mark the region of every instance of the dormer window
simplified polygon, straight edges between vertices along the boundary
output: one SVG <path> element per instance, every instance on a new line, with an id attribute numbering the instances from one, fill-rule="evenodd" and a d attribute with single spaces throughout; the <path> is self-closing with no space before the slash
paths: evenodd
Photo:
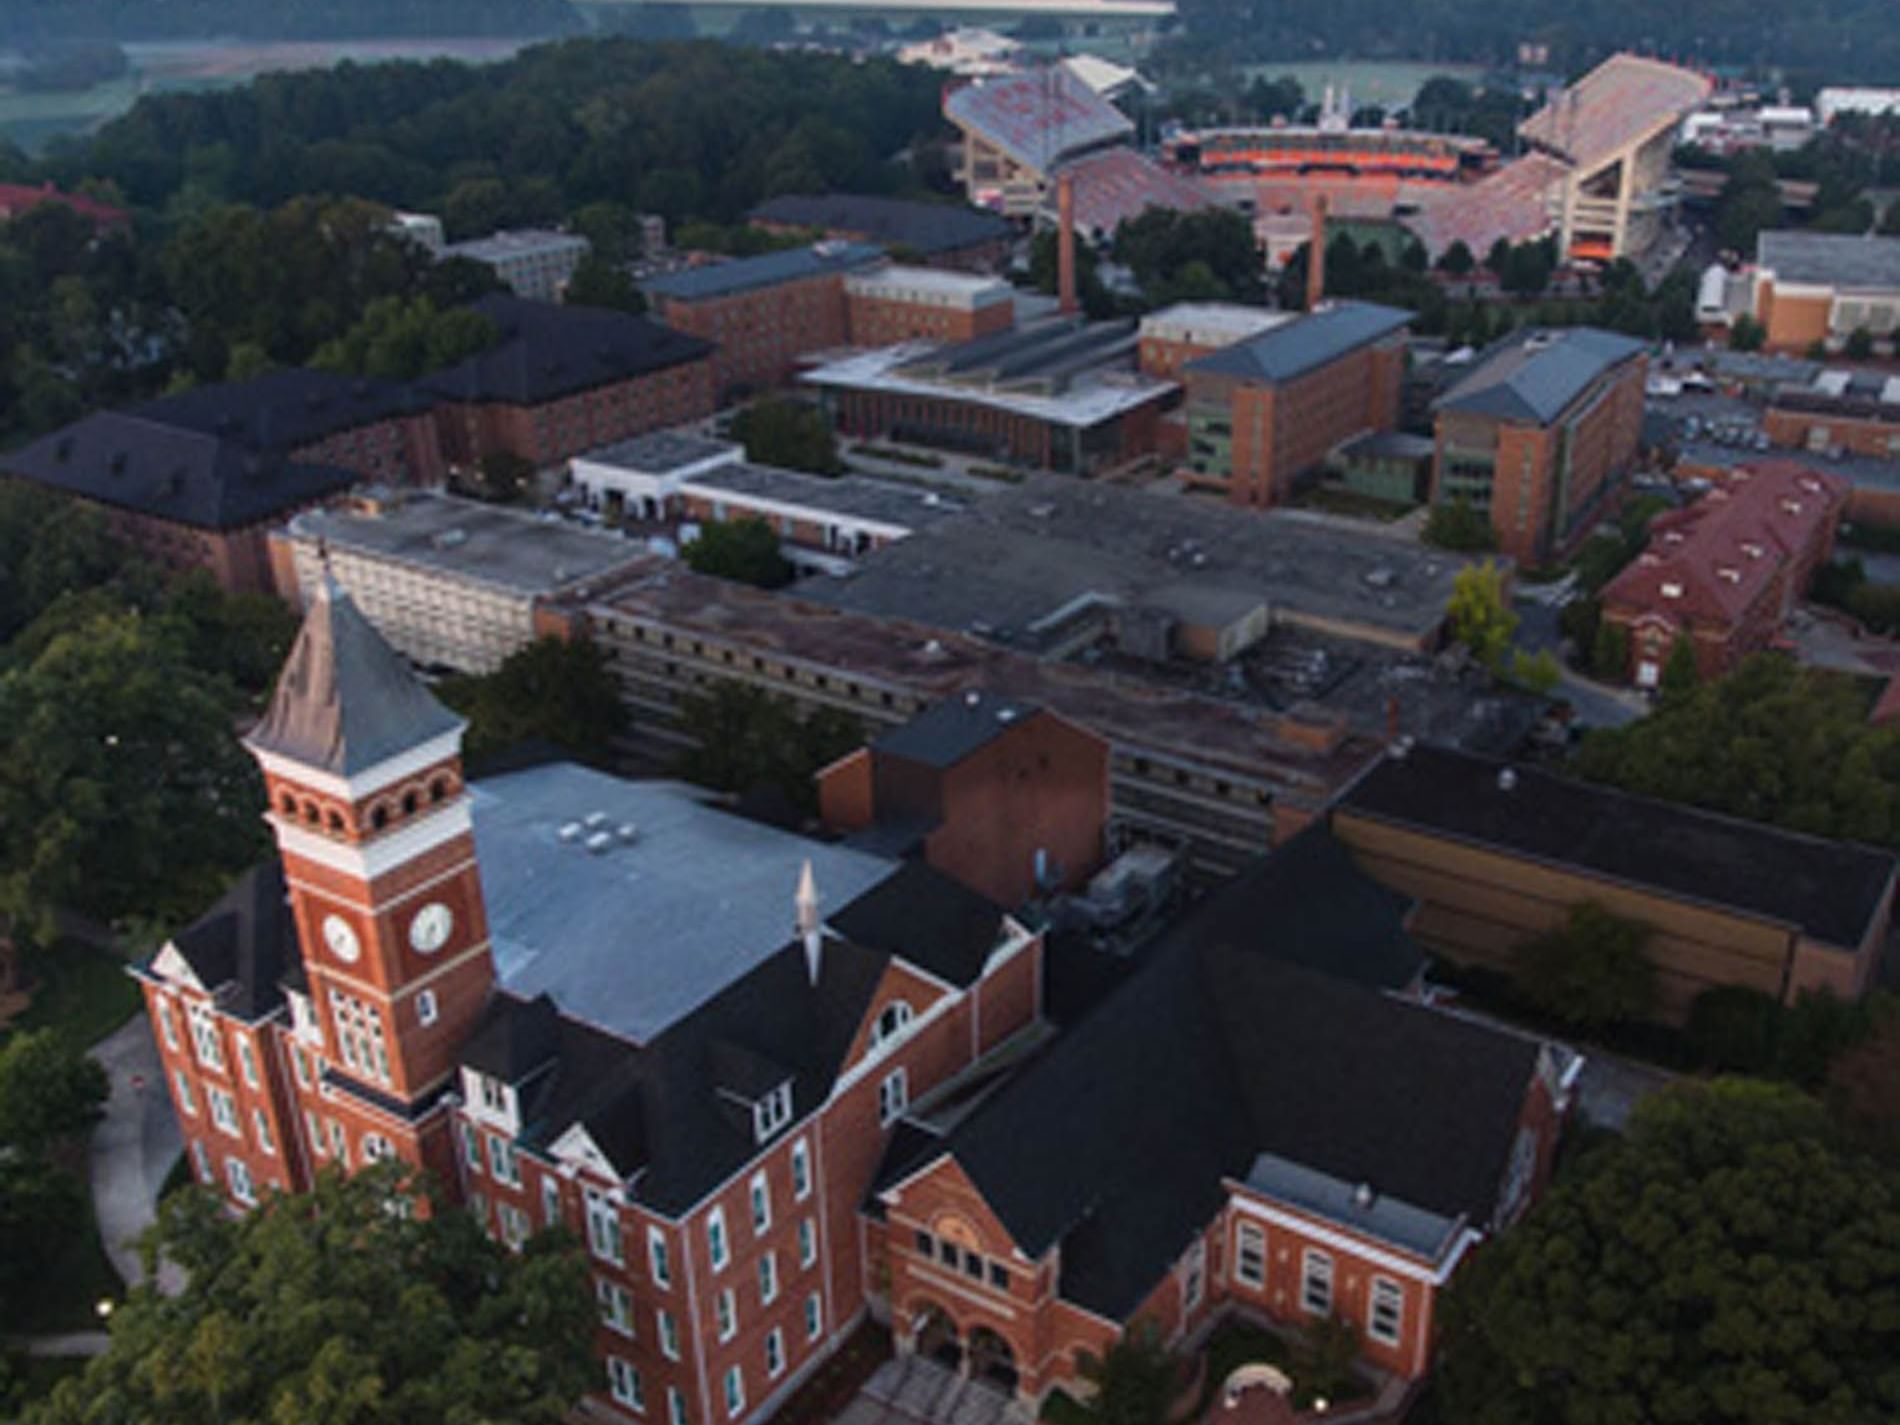
<path id="1" fill-rule="evenodd" d="M 1683 587 L 1680 583 L 1672 582 L 1666 582 L 1661 585 L 1660 592 L 1665 599 L 1680 599 L 1683 594 Z"/>
<path id="2" fill-rule="evenodd" d="M 881 1049 L 904 1033 L 913 1021 L 914 1016 L 911 1006 L 904 1000 L 894 1000 L 883 1009 L 873 1027 L 870 1042 L 873 1051 Z"/>
<path id="3" fill-rule="evenodd" d="M 772 1090 L 752 1106 L 757 1141 L 763 1143 L 791 1121 L 793 1111 L 791 1082 L 788 1080 Z"/>

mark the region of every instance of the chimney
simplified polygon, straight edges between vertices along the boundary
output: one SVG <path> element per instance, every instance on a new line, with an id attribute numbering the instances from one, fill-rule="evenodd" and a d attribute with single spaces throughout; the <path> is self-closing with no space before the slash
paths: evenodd
<path id="1" fill-rule="evenodd" d="M 1324 297 L 1325 285 L 1325 262 L 1327 198 L 1322 194 L 1315 197 L 1312 212 L 1312 226 L 1309 244 L 1306 308 L 1309 312 L 1317 309 Z"/>
<path id="2" fill-rule="evenodd" d="M 811 862 L 808 858 L 803 865 L 795 898 L 796 923 L 804 948 L 810 982 L 814 985 L 818 982 L 822 959 L 822 934 L 819 915 L 819 901 Z"/>
<path id="3" fill-rule="evenodd" d="M 1076 285 L 1074 222 L 1074 188 L 1072 175 L 1062 173 L 1057 180 L 1058 210 L 1058 280 L 1059 309 L 1062 314 L 1070 314 L 1078 309 Z"/>

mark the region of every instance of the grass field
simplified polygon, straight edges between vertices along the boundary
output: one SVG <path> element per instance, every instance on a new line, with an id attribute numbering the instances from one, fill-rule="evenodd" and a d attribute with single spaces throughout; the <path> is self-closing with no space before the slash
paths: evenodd
<path id="1" fill-rule="evenodd" d="M 1309 102 L 1317 102 L 1327 85 L 1347 89 L 1355 107 L 1374 105 L 1388 108 L 1408 105 L 1427 79 L 1443 75 L 1471 82 L 1482 76 L 1482 67 L 1467 64 L 1339 60 L 1319 62 L 1262 63 L 1246 67 L 1248 78 L 1262 77 L 1271 80 L 1291 76 L 1299 82 Z"/>
<path id="2" fill-rule="evenodd" d="M 61 941 L 50 949 L 28 953 L 26 973 L 35 986 L 29 1006 L 10 1027 L 25 1030 L 53 1027 L 62 1030 L 76 1043 L 88 1047 L 123 1025 L 142 1006 L 138 985 L 127 975 L 124 961 L 107 952 L 76 941 Z"/>

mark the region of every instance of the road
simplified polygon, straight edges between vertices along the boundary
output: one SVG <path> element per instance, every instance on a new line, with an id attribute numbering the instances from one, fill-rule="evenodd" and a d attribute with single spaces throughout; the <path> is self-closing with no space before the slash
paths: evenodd
<path id="1" fill-rule="evenodd" d="M 95 1127 L 90 1146 L 91 1187 L 102 1243 L 110 1261 L 130 1288 L 144 1282 L 145 1271 L 134 1242 L 155 1219 L 158 1193 L 183 1146 L 147 1015 L 140 1013 L 90 1051 L 106 1070 L 111 1086 L 103 1120 Z M 172 1263 L 160 1263 L 159 1288 L 169 1296 L 183 1287 L 183 1274 Z"/>
<path id="2" fill-rule="evenodd" d="M 1564 638 L 1559 626 L 1560 608 L 1540 597 L 1538 585 L 1519 589 L 1512 605 L 1520 620 L 1515 635 L 1516 645 L 1528 652 L 1550 651 L 1563 666 L 1563 677 L 1555 694 L 1569 701 L 1580 725 L 1587 727 L 1620 727 L 1646 714 L 1649 705 L 1640 693 L 1584 679 L 1563 662 Z"/>

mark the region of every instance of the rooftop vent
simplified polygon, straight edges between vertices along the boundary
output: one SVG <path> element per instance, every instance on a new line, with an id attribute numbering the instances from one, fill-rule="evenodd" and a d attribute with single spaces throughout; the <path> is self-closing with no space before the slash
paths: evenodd
<path id="1" fill-rule="evenodd" d="M 113 452 L 108 461 L 108 468 L 112 474 L 123 474 L 126 469 L 128 461 L 128 453 L 122 450 Z"/>
<path id="2" fill-rule="evenodd" d="M 457 528 L 452 528 L 440 532 L 435 536 L 433 542 L 436 547 L 442 549 L 450 549 L 458 547 L 466 543 L 469 535 L 465 529 Z"/>
<path id="3" fill-rule="evenodd" d="M 965 695 L 964 699 L 966 706 L 973 708 L 977 707 L 981 701 L 981 693 L 975 690 L 969 690 Z"/>
<path id="4" fill-rule="evenodd" d="M 1369 1209 L 1373 1204 L 1375 1197 L 1375 1192 L 1370 1183 L 1361 1181 L 1354 1189 L 1354 1203 L 1361 1209 Z"/>
<path id="5" fill-rule="evenodd" d="M 577 841 L 581 836 L 584 829 L 581 823 L 577 821 L 570 821 L 561 826 L 558 833 L 559 839 L 565 843 L 571 843 Z"/>
<path id="6" fill-rule="evenodd" d="M 1664 598 L 1673 599 L 1680 599 L 1683 594 L 1683 587 L 1680 583 L 1672 582 L 1666 582 L 1661 585 L 1660 592 Z"/>
<path id="7" fill-rule="evenodd" d="M 615 844 L 615 838 L 612 832 L 600 831 L 588 836 L 584 843 L 586 850 L 592 855 L 601 855 Z"/>
<path id="8" fill-rule="evenodd" d="M 1505 767 L 1500 769 L 1497 775 L 1497 786 L 1500 791 L 1508 792 L 1514 790 L 1517 784 L 1517 775 L 1515 769 L 1510 767 Z"/>
<path id="9" fill-rule="evenodd" d="M 590 830 L 595 830 L 604 826 L 609 819 L 607 813 L 597 810 L 586 815 L 583 820 L 586 828 Z"/>
<path id="10" fill-rule="evenodd" d="M 631 822 L 622 822 L 616 829 L 615 834 L 623 844 L 632 844 L 638 840 L 639 830 L 636 824 Z"/>

